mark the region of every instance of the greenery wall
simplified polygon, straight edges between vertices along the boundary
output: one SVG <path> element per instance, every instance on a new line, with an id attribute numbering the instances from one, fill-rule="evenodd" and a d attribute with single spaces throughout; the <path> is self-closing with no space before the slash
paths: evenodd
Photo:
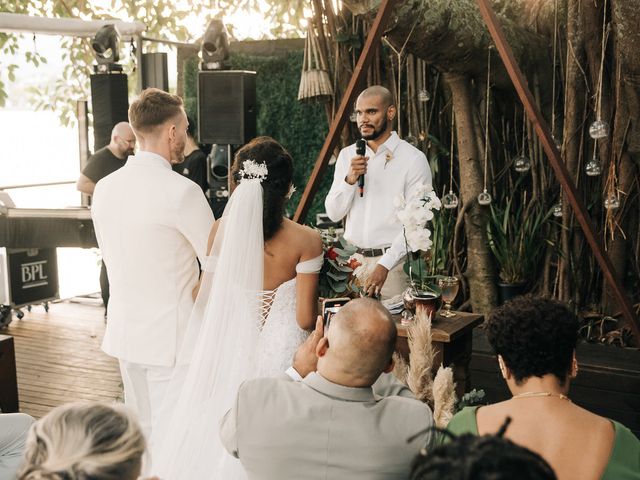
<path id="1" fill-rule="evenodd" d="M 286 55 L 268 57 L 243 54 L 233 54 L 231 58 L 231 68 L 237 70 L 252 70 L 257 72 L 257 135 L 268 135 L 280 142 L 291 154 L 294 160 L 294 184 L 297 190 L 290 202 L 289 214 L 293 214 L 301 196 L 328 131 L 326 116 L 323 105 L 312 103 L 300 103 L 297 98 L 303 55 L 303 51 L 290 51 Z M 185 69 L 185 106 L 189 114 L 195 119 L 197 106 L 196 93 L 198 60 L 192 59 Z M 332 176 L 331 168 L 323 179 L 306 220 L 310 224 L 315 223 L 316 213 L 324 212 L 324 199 L 330 187 Z"/>

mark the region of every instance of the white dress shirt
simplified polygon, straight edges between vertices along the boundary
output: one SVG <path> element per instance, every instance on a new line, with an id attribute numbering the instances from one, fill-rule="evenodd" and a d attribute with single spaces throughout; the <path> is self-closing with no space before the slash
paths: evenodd
<path id="1" fill-rule="evenodd" d="M 203 260 L 206 254 L 208 236 L 214 220 L 212 212 L 200 187 L 195 183 L 172 170 L 168 161 L 155 153 L 140 151 L 134 156 L 130 156 L 125 166 L 97 182 L 93 198 L 92 215 L 98 243 L 108 270 L 110 286 L 110 301 L 108 307 L 108 321 L 102 347 L 107 354 L 129 362 L 155 366 L 173 366 L 180 346 L 193 305 L 192 291 L 197 282 L 199 273 L 196 256 Z"/>
<path id="2" fill-rule="evenodd" d="M 365 178 L 364 197 L 359 197 L 357 181 L 354 185 L 349 185 L 345 179 L 349 171 L 351 159 L 356 156 L 356 148 L 354 144 L 342 149 L 335 166 L 334 180 L 325 201 L 326 212 L 333 222 L 346 218 L 344 239 L 360 248 L 383 248 L 390 247 L 377 263 L 390 270 L 400 262 L 407 253 L 401 224 L 396 215 L 395 200 L 402 195 L 406 200 L 412 196 L 416 188 L 423 184 L 431 185 L 432 179 L 427 159 L 422 152 L 398 137 L 397 132 L 392 132 L 390 137 L 381 145 L 375 154 L 367 145 L 365 156 L 369 157 Z"/>

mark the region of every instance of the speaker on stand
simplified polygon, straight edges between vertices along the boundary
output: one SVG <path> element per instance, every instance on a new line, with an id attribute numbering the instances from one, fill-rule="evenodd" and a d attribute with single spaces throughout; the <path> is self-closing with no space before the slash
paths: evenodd
<path id="1" fill-rule="evenodd" d="M 210 188 L 209 196 L 216 219 L 221 216 L 227 201 L 230 190 L 229 175 L 235 147 L 243 145 L 256 136 L 256 73 L 247 71 L 216 70 L 198 71 L 198 106 L 197 113 L 198 135 L 201 143 L 214 144 L 211 152 L 208 157 L 208 171 Z"/>
<path id="2" fill-rule="evenodd" d="M 91 102 L 93 114 L 94 142 L 94 152 L 110 143 L 111 131 L 116 124 L 123 121 L 128 121 L 128 94 L 127 75 L 122 73 L 99 73 L 90 75 L 91 95 Z"/>

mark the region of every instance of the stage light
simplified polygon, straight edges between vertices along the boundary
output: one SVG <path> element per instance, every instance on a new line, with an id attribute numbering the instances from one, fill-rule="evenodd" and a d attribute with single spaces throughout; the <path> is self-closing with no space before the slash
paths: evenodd
<path id="1" fill-rule="evenodd" d="M 201 70 L 219 70 L 225 68 L 224 61 L 229 58 L 229 43 L 226 29 L 221 19 L 212 19 L 209 23 L 202 39 L 201 55 L 202 57 Z"/>
<path id="2" fill-rule="evenodd" d="M 92 48 L 98 65 L 94 67 L 96 72 L 107 73 L 113 71 L 122 71 L 122 67 L 117 63 L 119 59 L 119 34 L 113 24 L 106 24 L 97 31 L 92 42 Z"/>

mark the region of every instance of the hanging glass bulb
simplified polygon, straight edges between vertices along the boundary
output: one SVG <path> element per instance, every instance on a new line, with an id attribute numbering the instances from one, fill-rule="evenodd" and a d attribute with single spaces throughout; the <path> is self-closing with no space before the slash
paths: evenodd
<path id="1" fill-rule="evenodd" d="M 429 92 L 426 89 L 422 88 L 424 89 L 420 89 L 418 93 L 418 100 L 423 103 L 429 101 L 431 97 Z"/>
<path id="2" fill-rule="evenodd" d="M 455 193 L 451 190 L 450 190 L 448 194 L 444 195 L 442 199 L 442 204 L 445 209 L 456 209 L 459 203 L 458 198 Z"/>
<path id="3" fill-rule="evenodd" d="M 415 147 L 419 146 L 418 145 L 418 140 L 415 136 L 410 133 L 405 137 L 405 141 Z"/>
<path id="4" fill-rule="evenodd" d="M 609 125 L 605 122 L 601 120 L 596 120 L 590 125 L 589 130 L 589 135 L 594 139 L 598 139 L 606 137 L 609 135 Z"/>
<path id="5" fill-rule="evenodd" d="M 620 206 L 620 201 L 618 197 L 615 193 L 610 193 L 604 201 L 604 207 L 608 210 L 614 210 L 619 208 Z"/>
<path id="6" fill-rule="evenodd" d="M 478 195 L 477 200 L 479 204 L 484 206 L 488 205 L 492 202 L 492 198 L 485 188 L 482 192 Z"/>
<path id="7" fill-rule="evenodd" d="M 355 123 L 357 120 L 357 116 L 355 112 L 352 112 L 349 117 L 350 122 Z"/>
<path id="8" fill-rule="evenodd" d="M 587 176 L 598 176 L 601 174 L 602 170 L 600 162 L 594 156 L 585 166 L 585 172 Z"/>
<path id="9" fill-rule="evenodd" d="M 562 208 L 563 209 L 562 203 L 560 200 L 553 208 L 553 216 L 557 218 L 559 218 L 563 216 Z"/>
<path id="10" fill-rule="evenodd" d="M 531 167 L 531 161 L 527 156 L 523 155 L 519 155 L 514 159 L 513 164 L 515 171 L 521 173 L 527 172 Z"/>

